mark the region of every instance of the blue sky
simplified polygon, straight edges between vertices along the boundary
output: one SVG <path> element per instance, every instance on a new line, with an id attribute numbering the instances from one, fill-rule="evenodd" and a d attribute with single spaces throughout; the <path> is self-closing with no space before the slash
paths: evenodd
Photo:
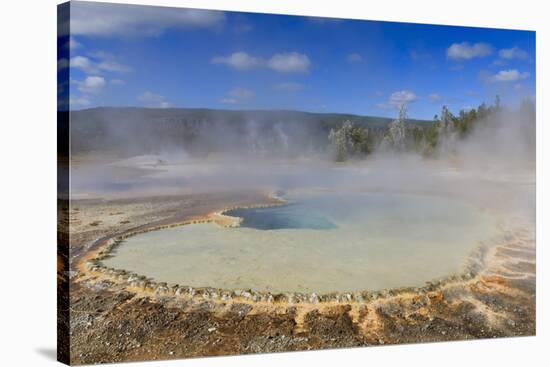
<path id="1" fill-rule="evenodd" d="M 522 98 L 535 98 L 535 32 L 368 21 L 346 20 L 261 14 L 227 12 L 76 2 L 71 3 L 71 34 L 60 37 L 58 46 L 69 51 L 58 60 L 58 69 L 62 75 L 69 72 L 71 109 L 78 109 L 99 106 L 198 107 L 229 109 L 291 109 L 319 112 L 337 112 L 394 117 L 400 104 L 407 103 L 410 117 L 431 119 L 446 104 L 454 112 L 479 105 L 483 101 L 491 103 L 498 93 L 505 104 L 516 105 Z"/>

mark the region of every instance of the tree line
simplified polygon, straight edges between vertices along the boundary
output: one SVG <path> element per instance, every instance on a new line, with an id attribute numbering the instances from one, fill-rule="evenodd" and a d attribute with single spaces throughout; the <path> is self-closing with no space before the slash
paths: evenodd
<path id="1" fill-rule="evenodd" d="M 369 155 L 376 151 L 397 152 L 415 152 L 425 157 L 432 157 L 447 149 L 452 149 L 453 144 L 465 139 L 474 131 L 476 127 L 498 119 L 502 115 L 515 113 L 531 122 L 534 132 L 535 118 L 535 106 L 533 101 L 526 99 L 522 102 L 518 111 L 512 111 L 505 108 L 501 105 L 500 98 L 497 94 L 494 104 L 490 105 L 483 103 L 476 108 L 462 109 L 456 116 L 451 113 L 447 106 L 443 106 L 440 114 L 434 116 L 433 122 L 426 126 L 408 123 L 407 107 L 404 103 L 399 110 L 398 117 L 388 124 L 387 129 L 383 130 L 357 126 L 350 120 L 344 121 L 340 127 L 331 129 L 328 136 L 329 145 L 335 161 L 340 162 L 355 158 L 361 158 Z"/>

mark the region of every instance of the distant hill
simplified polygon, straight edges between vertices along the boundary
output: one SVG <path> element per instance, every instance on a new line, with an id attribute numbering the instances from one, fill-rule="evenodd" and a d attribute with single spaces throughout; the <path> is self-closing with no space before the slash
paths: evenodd
<path id="1" fill-rule="evenodd" d="M 380 132 L 386 129 L 388 124 L 392 119 L 381 117 L 331 113 L 315 113 L 285 110 L 246 110 L 240 111 L 230 110 L 167 108 L 169 109 L 101 107 L 70 112 L 72 153 L 100 150 L 114 151 L 131 154 L 153 152 L 181 148 L 192 154 L 203 154 L 214 152 L 234 151 L 239 152 L 296 152 L 306 150 L 313 151 L 325 149 L 328 142 L 327 137 L 331 128 L 339 127 L 345 120 L 351 120 L 356 125 Z M 418 126 L 429 126 L 432 121 L 410 119 L 407 123 Z M 60 112 L 59 121 L 63 121 L 62 115 L 69 112 Z"/>

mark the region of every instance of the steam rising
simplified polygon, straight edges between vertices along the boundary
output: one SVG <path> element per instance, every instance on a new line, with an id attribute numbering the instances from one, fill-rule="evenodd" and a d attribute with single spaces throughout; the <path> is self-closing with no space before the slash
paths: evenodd
<path id="1" fill-rule="evenodd" d="M 535 118 L 533 104 L 524 103 L 520 109 L 512 110 L 499 106 L 481 118 L 472 122 L 467 134 L 451 128 L 446 116 L 435 122 L 408 120 L 403 109 L 395 122 L 372 119 L 367 121 L 356 116 L 320 115 L 286 111 L 252 111 L 248 112 L 163 109 L 100 109 L 72 112 L 72 189 L 75 197 L 110 197 L 249 190 L 272 192 L 279 190 L 318 190 L 393 191 L 457 197 L 472 201 L 482 207 L 496 208 L 503 212 L 520 210 L 534 220 Z M 360 126 L 373 146 L 358 156 L 351 156 L 345 162 L 335 162 L 330 136 L 343 126 Z M 413 132 L 439 130 L 436 148 L 428 155 L 411 148 Z M 388 141 L 398 139 L 399 149 L 392 149 Z"/>

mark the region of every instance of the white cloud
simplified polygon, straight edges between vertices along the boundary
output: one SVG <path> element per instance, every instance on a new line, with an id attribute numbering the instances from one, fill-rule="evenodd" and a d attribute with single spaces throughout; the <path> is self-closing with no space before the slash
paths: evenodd
<path id="1" fill-rule="evenodd" d="M 172 105 L 164 96 L 150 92 L 151 91 L 145 91 L 145 92 L 138 96 L 137 99 L 139 101 L 144 105 L 148 107 L 167 108 L 172 107 Z"/>
<path id="2" fill-rule="evenodd" d="M 399 109 L 403 105 L 407 105 L 407 104 L 415 102 L 418 98 L 415 93 L 409 90 L 400 90 L 402 91 L 397 91 L 393 93 L 389 96 L 388 100 L 382 103 L 375 104 L 377 107 L 383 109 L 391 109 L 395 108 Z"/>
<path id="3" fill-rule="evenodd" d="M 399 107 L 404 104 L 406 104 L 414 102 L 417 100 L 417 97 L 412 91 L 408 90 L 403 90 L 392 93 L 389 99 L 389 104 L 394 106 Z"/>
<path id="4" fill-rule="evenodd" d="M 469 60 L 478 57 L 484 57 L 490 55 L 493 51 L 491 45 L 484 43 L 479 43 L 471 44 L 467 42 L 460 43 L 455 43 L 450 46 L 447 50 L 447 58 L 455 60 Z"/>
<path id="5" fill-rule="evenodd" d="M 347 58 L 348 62 L 353 63 L 357 63 L 362 61 L 363 59 L 361 55 L 357 53 L 352 53 L 347 56 Z"/>
<path id="6" fill-rule="evenodd" d="M 82 46 L 82 44 L 77 41 L 74 37 L 70 37 L 68 43 L 67 41 L 66 47 L 72 50 L 83 47 Z"/>
<path id="7" fill-rule="evenodd" d="M 79 48 L 81 48 L 84 46 L 73 37 L 69 37 L 69 40 L 65 43 L 64 47 L 69 50 L 73 51 Z"/>
<path id="8" fill-rule="evenodd" d="M 111 59 L 111 56 L 107 54 L 99 52 L 99 53 L 92 54 L 97 60 L 92 59 L 84 56 L 75 56 L 70 59 L 70 67 L 76 68 L 81 70 L 88 74 L 99 74 L 103 72 L 115 72 L 124 73 L 132 71 L 130 67 L 117 62 Z"/>
<path id="9" fill-rule="evenodd" d="M 531 75 L 527 72 L 519 72 L 519 71 L 515 69 L 511 69 L 509 70 L 502 70 L 497 73 L 490 78 L 491 81 L 498 82 L 513 82 L 527 78 Z"/>
<path id="10" fill-rule="evenodd" d="M 254 57 L 245 52 L 241 51 L 240 52 L 236 52 L 228 56 L 220 56 L 214 57 L 211 61 L 211 63 L 216 64 L 224 64 L 238 70 L 246 70 L 258 67 L 263 64 L 263 60 L 260 58 Z"/>
<path id="11" fill-rule="evenodd" d="M 244 88 L 234 88 L 227 93 L 227 96 L 220 101 L 225 104 L 236 104 L 245 103 L 249 101 L 255 97 L 255 92 L 251 90 Z"/>
<path id="12" fill-rule="evenodd" d="M 100 76 L 88 76 L 82 81 L 74 81 L 78 86 L 79 90 L 84 93 L 89 93 L 96 94 L 100 92 L 105 86 L 106 82 L 104 78 Z"/>
<path id="13" fill-rule="evenodd" d="M 89 2 L 76 2 L 71 7 L 70 32 L 75 35 L 86 35 L 107 37 L 122 36 L 156 36 L 161 34 L 167 29 L 214 29 L 223 25 L 225 21 L 225 16 L 223 12 L 217 11 L 190 9 L 180 9 L 165 7 L 113 4 L 105 4 Z"/>
<path id="14" fill-rule="evenodd" d="M 85 96 L 71 96 L 69 100 L 70 106 L 73 107 L 80 107 L 87 106 L 91 104 L 91 102 L 89 98 Z"/>
<path id="15" fill-rule="evenodd" d="M 441 102 L 443 98 L 437 93 L 433 93 L 428 96 L 428 97 L 430 101 L 434 103 Z"/>
<path id="16" fill-rule="evenodd" d="M 528 58 L 528 56 L 527 52 L 523 50 L 516 46 L 508 49 L 501 49 L 499 52 L 499 56 L 504 59 L 524 59 Z"/>
<path id="17" fill-rule="evenodd" d="M 75 56 L 70 59 L 70 65 L 71 67 L 79 69 L 87 73 L 96 73 L 99 71 L 95 64 L 88 58 L 83 56 Z"/>
<path id="18" fill-rule="evenodd" d="M 267 60 L 260 57 L 253 56 L 243 51 L 239 51 L 226 56 L 217 56 L 211 59 L 211 64 L 223 64 L 238 70 L 248 70 L 261 67 L 266 67 L 275 71 L 283 73 L 301 73 L 308 72 L 311 64 L 309 57 L 307 55 L 294 52 L 275 54 Z"/>
<path id="19" fill-rule="evenodd" d="M 294 92 L 298 91 L 303 90 L 304 87 L 303 84 L 295 82 L 283 82 L 275 85 L 275 89 L 282 91 L 290 92 Z"/>
<path id="20" fill-rule="evenodd" d="M 282 53 L 273 55 L 268 61 L 267 66 L 272 69 L 278 72 L 287 73 L 301 73 L 308 72 L 310 67 L 311 63 L 307 55 L 294 52 L 287 53 Z"/>

